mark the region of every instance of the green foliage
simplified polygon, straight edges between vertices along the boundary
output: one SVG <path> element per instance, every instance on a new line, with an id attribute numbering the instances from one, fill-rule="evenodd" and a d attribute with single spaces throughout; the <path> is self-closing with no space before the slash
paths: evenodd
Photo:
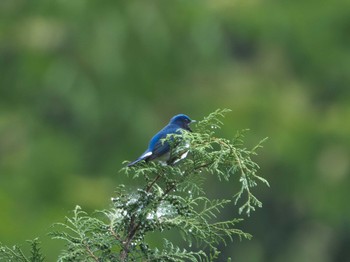
<path id="1" fill-rule="evenodd" d="M 112 235 L 108 234 L 108 225 L 101 220 L 88 215 L 82 211 L 80 207 L 76 206 L 72 218 L 66 217 L 66 223 L 59 223 L 55 224 L 55 227 L 62 227 L 60 231 L 55 231 L 51 233 L 54 239 L 61 239 L 67 241 L 67 249 L 63 251 L 58 261 L 99 261 L 98 257 L 103 257 L 104 261 L 112 261 L 116 259 L 116 255 L 111 254 L 111 250 L 113 247 L 113 242 Z"/>
<path id="2" fill-rule="evenodd" d="M 169 141 L 173 144 L 177 144 L 175 152 L 182 152 L 186 150 L 189 142 L 191 156 L 176 165 L 163 165 L 157 162 L 145 163 L 131 168 L 126 167 L 121 170 L 135 178 L 143 178 L 146 184 L 135 192 L 129 192 L 123 186 L 119 186 L 117 196 L 112 199 L 114 208 L 102 212 L 108 220 L 88 216 L 77 207 L 72 218 L 67 218 L 67 222 L 59 225 L 66 230 L 54 233 L 54 238 L 62 239 L 67 242 L 67 249 L 61 256 L 61 261 L 72 260 L 83 260 L 88 258 L 92 261 L 98 261 L 102 258 L 108 261 L 117 260 L 116 253 L 121 261 L 144 259 L 151 261 L 181 261 L 185 260 L 196 261 L 208 260 L 209 256 L 203 251 L 188 251 L 175 246 L 167 240 L 164 241 L 164 249 L 151 248 L 145 242 L 145 237 L 149 232 L 160 231 L 174 228 L 181 232 L 185 240 L 192 244 L 193 240 L 198 245 L 208 246 L 212 253 L 218 252 L 215 246 L 222 242 L 226 244 L 228 239 L 232 241 L 234 236 L 250 238 L 250 235 L 236 228 L 239 219 L 233 219 L 225 221 L 216 221 L 220 212 L 232 200 L 224 199 L 217 199 L 211 200 L 206 197 L 202 187 L 205 177 L 212 174 L 223 180 L 227 181 L 236 174 L 240 176 L 239 180 L 242 186 L 236 197 L 236 202 L 246 192 L 247 198 L 240 210 L 246 209 L 248 215 L 255 205 L 261 206 L 260 202 L 251 193 L 250 188 L 256 185 L 256 179 L 268 183 L 264 179 L 256 175 L 257 164 L 252 161 L 250 157 L 260 145 L 251 150 L 238 147 L 242 142 L 242 135 L 237 135 L 232 141 L 215 136 L 215 130 L 223 124 L 218 118 L 224 115 L 229 110 L 218 110 L 199 122 L 194 133 L 185 132 Z M 180 137 L 184 143 L 176 143 Z"/>
<path id="3" fill-rule="evenodd" d="M 94 1 L 0 0 L 0 7 L 0 106 L 0 243 L 19 243 L 25 248 L 24 240 L 39 235 L 48 261 L 55 261 L 59 252 L 56 241 L 43 241 L 41 233 L 54 221 L 58 221 L 78 203 L 87 211 L 101 209 L 114 190 L 116 184 L 128 184 L 126 175 L 115 176 L 116 163 L 132 158 L 145 147 L 147 139 L 175 113 L 186 113 L 195 119 L 202 114 L 220 106 L 231 107 L 233 111 L 225 120 L 222 137 L 232 138 L 232 131 L 248 127 L 255 131 L 244 138 L 246 145 L 252 145 L 267 135 L 273 137 L 262 156 L 255 157 L 269 181 L 273 179 L 273 188 L 259 192 L 260 199 L 269 205 L 254 213 L 254 218 L 244 226 L 253 232 L 263 232 L 268 229 L 269 236 L 221 249 L 225 256 L 233 256 L 233 261 L 318 261 L 327 259 L 331 261 L 350 261 L 350 236 L 348 200 L 350 196 L 350 137 L 350 38 L 349 30 L 350 0 L 320 1 L 185 1 Z M 214 195 L 233 190 L 231 183 L 223 183 L 219 186 L 212 187 L 215 178 L 211 176 L 204 184 L 204 190 Z M 220 214 L 225 220 L 235 215 L 236 209 Z M 238 203 L 243 204 L 247 195 L 245 190 Z M 176 232 L 172 231 L 168 234 L 175 238 Z M 271 221 L 279 221 L 272 228 Z"/>
<path id="4" fill-rule="evenodd" d="M 193 133 L 187 132 L 167 138 L 172 147 L 172 154 L 174 158 L 185 151 L 189 150 L 189 157 L 173 165 L 165 165 L 159 162 L 141 163 L 135 166 L 122 168 L 122 171 L 136 179 L 142 179 L 144 185 L 139 187 L 136 191 L 127 190 L 123 184 L 118 187 L 116 197 L 112 198 L 113 205 L 110 209 L 97 212 L 92 216 L 83 211 L 80 207 L 76 206 L 72 217 L 67 217 L 65 223 L 58 223 L 54 225 L 55 230 L 51 234 L 54 239 L 64 240 L 66 244 L 66 249 L 62 251 L 58 261 L 213 261 L 220 253 L 216 246 L 222 243 L 226 245 L 236 237 L 250 239 L 251 235 L 240 230 L 236 226 L 242 219 L 232 218 L 228 220 L 220 220 L 220 212 L 231 203 L 231 199 L 208 199 L 202 186 L 207 176 L 213 175 L 220 180 L 228 181 L 232 178 L 241 183 L 241 189 L 234 197 L 236 205 L 240 198 L 246 197 L 238 212 L 245 210 L 248 215 L 257 206 L 261 207 L 261 202 L 251 193 L 251 188 L 257 185 L 257 181 L 261 181 L 268 185 L 267 181 L 256 174 L 258 166 L 251 158 L 260 144 L 251 150 L 242 147 L 242 135 L 238 133 L 232 140 L 217 137 L 215 131 L 223 125 L 219 118 L 225 115 L 229 110 L 217 110 L 198 123 Z M 171 229 L 178 231 L 189 244 L 190 250 L 178 247 L 168 239 L 164 239 L 162 249 L 152 246 L 146 242 L 145 237 L 152 232 L 160 232 Z M 27 260 L 19 248 L 2 248 L 1 252 L 9 257 L 15 255 L 23 261 L 43 261 L 37 246 L 37 241 L 32 241 L 32 260 Z"/>
<path id="5" fill-rule="evenodd" d="M 0 244 L 0 261 L 15 262 L 43 262 L 44 258 L 39 247 L 40 241 L 39 243 L 38 239 L 35 239 L 31 241 L 27 241 L 30 243 L 31 249 L 31 254 L 27 257 L 19 246 L 14 246 L 11 248 Z"/>

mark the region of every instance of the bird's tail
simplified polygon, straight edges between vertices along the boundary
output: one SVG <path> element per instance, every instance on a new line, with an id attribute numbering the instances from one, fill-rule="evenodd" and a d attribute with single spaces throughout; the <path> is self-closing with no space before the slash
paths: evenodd
<path id="1" fill-rule="evenodd" d="M 132 162 L 128 164 L 127 163 L 127 167 L 133 166 L 134 165 L 138 163 L 143 160 L 144 160 L 148 161 L 147 160 L 152 154 L 152 152 L 146 151 L 146 152 L 139 157 L 139 158 Z"/>
<path id="2" fill-rule="evenodd" d="M 143 158 L 139 158 L 135 160 L 136 161 L 130 162 L 128 165 L 127 163 L 127 167 L 133 166 L 134 165 L 143 160 Z"/>

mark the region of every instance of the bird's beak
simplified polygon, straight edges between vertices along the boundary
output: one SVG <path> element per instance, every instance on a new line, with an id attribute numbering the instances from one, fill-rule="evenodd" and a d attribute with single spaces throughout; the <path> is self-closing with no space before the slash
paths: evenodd
<path id="1" fill-rule="evenodd" d="M 197 122 L 196 120 L 190 120 L 192 121 L 188 124 L 191 124 Z M 188 130 L 191 132 L 193 132 L 191 128 L 190 129 L 189 125 L 187 125 Z"/>

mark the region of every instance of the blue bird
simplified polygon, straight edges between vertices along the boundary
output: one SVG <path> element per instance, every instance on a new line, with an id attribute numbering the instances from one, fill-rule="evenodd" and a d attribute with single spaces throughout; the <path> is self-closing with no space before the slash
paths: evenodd
<path id="1" fill-rule="evenodd" d="M 127 165 L 129 167 L 134 165 L 138 163 L 143 160 L 147 162 L 156 159 L 165 158 L 166 164 L 173 164 L 182 159 L 186 157 L 188 151 L 183 154 L 180 159 L 177 160 L 171 159 L 171 155 L 170 150 L 171 148 L 168 142 L 166 141 L 163 142 L 162 139 L 166 138 L 170 134 L 181 134 L 181 130 L 185 130 L 191 132 L 193 131 L 189 128 L 189 124 L 196 121 L 192 120 L 187 116 L 183 114 L 180 114 L 173 117 L 168 124 L 161 130 L 150 140 L 149 145 L 147 149 L 139 158 L 132 162 Z"/>

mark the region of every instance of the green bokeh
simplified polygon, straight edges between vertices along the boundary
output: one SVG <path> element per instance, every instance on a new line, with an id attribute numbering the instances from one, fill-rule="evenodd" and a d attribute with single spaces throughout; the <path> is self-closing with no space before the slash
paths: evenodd
<path id="1" fill-rule="evenodd" d="M 103 1 L 67 0 L 45 1 L 1 0 L 0 8 L 0 242 L 8 245 L 25 244 L 25 240 L 40 237 L 49 261 L 53 261 L 61 247 L 59 241 L 48 241 L 51 223 L 62 221 L 78 203 L 87 211 L 106 208 L 116 186 L 121 183 L 135 184 L 119 171 L 123 160 L 131 160 L 143 152 L 149 138 L 175 114 L 184 113 L 195 119 L 199 119 L 218 108 L 229 108 L 233 110 L 226 118 L 222 134 L 229 139 L 237 130 L 248 128 L 247 145 L 253 145 L 266 135 L 270 138 L 255 160 L 261 165 L 261 174 L 270 181 L 271 188 L 258 187 L 255 192 L 265 204 L 241 225 L 255 236 L 251 241 L 235 241 L 232 245 L 221 248 L 224 252 L 223 256 L 232 256 L 232 261 L 321 261 L 350 261 L 350 208 L 348 208 L 350 177 L 350 4 L 348 0 L 323 1 L 229 1 L 225 0 L 207 1 Z M 209 179 L 208 194 L 219 194 L 233 191 L 238 185 L 213 182 Z M 224 216 L 239 216 L 234 208 Z"/>

